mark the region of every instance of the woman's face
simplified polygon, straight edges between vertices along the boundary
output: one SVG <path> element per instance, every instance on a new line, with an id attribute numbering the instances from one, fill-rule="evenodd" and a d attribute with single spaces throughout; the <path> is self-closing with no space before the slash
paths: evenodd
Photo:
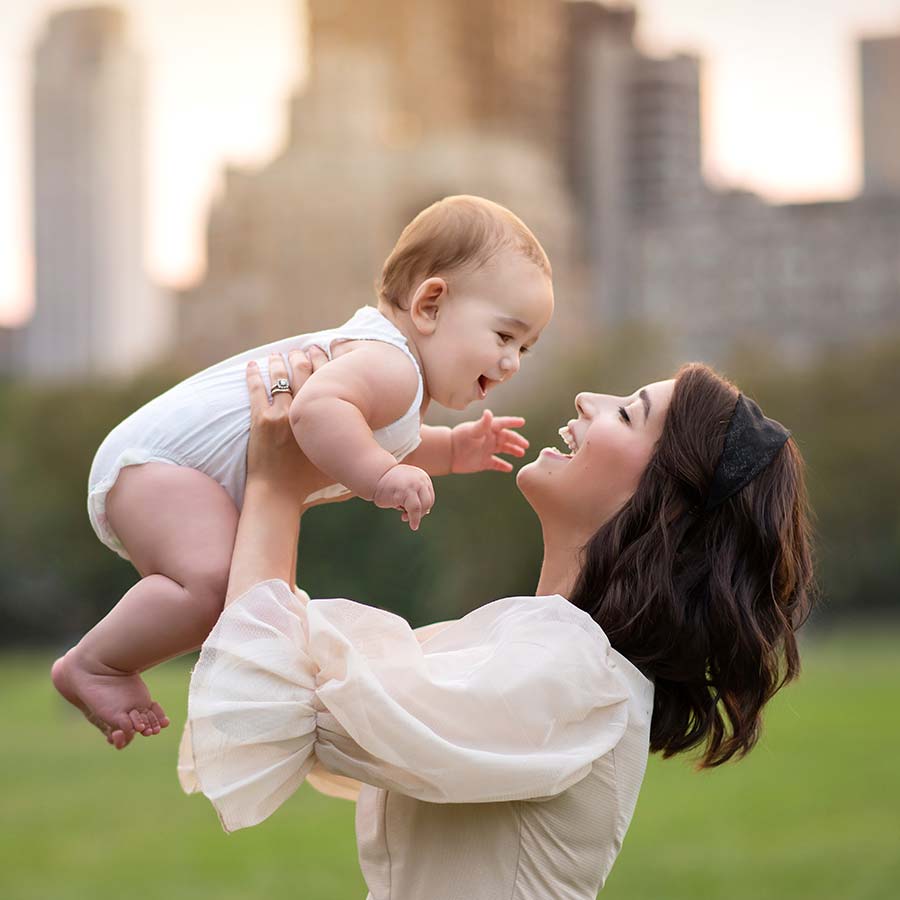
<path id="1" fill-rule="evenodd" d="M 661 434 L 675 382 L 671 379 L 647 385 L 628 397 L 591 393 L 580 393 L 575 397 L 576 417 L 560 430 L 564 449 L 567 444 L 570 452 L 565 454 L 556 448 L 544 448 L 535 461 L 523 467 L 517 474 L 517 484 L 545 525 L 559 518 L 577 532 L 591 533 L 616 513 L 633 495 Z"/>

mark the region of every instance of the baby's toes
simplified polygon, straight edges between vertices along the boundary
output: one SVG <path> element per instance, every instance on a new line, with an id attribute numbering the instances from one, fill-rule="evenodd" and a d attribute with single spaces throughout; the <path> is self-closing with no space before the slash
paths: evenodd
<path id="1" fill-rule="evenodd" d="M 135 732 L 144 734 L 148 732 L 149 728 L 149 724 L 142 710 L 137 709 L 133 709 L 127 714 L 132 727 Z"/>
<path id="2" fill-rule="evenodd" d="M 162 708 L 155 700 L 151 705 L 151 709 L 155 714 L 162 729 L 169 726 L 170 722 L 168 717 L 164 712 Z"/>
<path id="3" fill-rule="evenodd" d="M 114 747 L 118 750 L 124 749 L 131 742 L 131 737 L 124 731 L 120 729 L 117 729 L 112 731 L 109 738 Z M 133 731 L 129 733 L 133 736 L 134 732 Z"/>
<path id="4" fill-rule="evenodd" d="M 155 713 L 152 709 L 144 708 L 141 712 L 148 724 L 148 726 L 152 734 L 157 734 L 161 731 L 161 726 Z"/>

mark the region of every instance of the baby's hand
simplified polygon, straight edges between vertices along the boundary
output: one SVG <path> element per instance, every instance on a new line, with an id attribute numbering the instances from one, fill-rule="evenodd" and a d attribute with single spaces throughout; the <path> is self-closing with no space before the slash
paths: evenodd
<path id="1" fill-rule="evenodd" d="M 494 417 L 490 410 L 485 410 L 480 420 L 457 425 L 451 431 L 451 473 L 470 473 L 488 470 L 507 472 L 512 470 L 512 464 L 494 455 L 500 453 L 522 457 L 529 445 L 528 440 L 511 429 L 521 427 L 526 421 L 520 417 Z"/>
<path id="2" fill-rule="evenodd" d="M 429 475 L 422 469 L 414 466 L 398 464 L 387 471 L 380 479 L 375 490 L 373 502 L 377 507 L 385 509 L 396 508 L 403 510 L 403 521 L 408 521 L 411 529 L 417 530 L 423 516 L 429 513 L 434 503 L 434 489 Z"/>

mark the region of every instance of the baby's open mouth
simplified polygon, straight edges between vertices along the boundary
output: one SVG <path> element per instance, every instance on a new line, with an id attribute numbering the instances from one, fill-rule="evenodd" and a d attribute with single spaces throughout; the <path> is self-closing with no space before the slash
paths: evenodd
<path id="1" fill-rule="evenodd" d="M 482 399 L 486 396 L 487 390 L 487 379 L 485 375 L 480 375 L 477 380 Z"/>

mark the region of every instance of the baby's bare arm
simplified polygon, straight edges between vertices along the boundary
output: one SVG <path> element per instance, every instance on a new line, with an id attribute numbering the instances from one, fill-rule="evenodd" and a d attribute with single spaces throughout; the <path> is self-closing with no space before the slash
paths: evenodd
<path id="1" fill-rule="evenodd" d="M 291 405 L 290 422 L 296 440 L 312 463 L 358 496 L 368 500 L 373 500 L 376 486 L 384 474 L 398 463 L 375 439 L 372 432 L 402 417 L 414 399 L 417 388 L 417 374 L 411 361 L 399 349 L 374 341 L 362 345 L 322 366 L 298 390 Z"/>
<path id="2" fill-rule="evenodd" d="M 452 462 L 451 435 L 451 429 L 446 426 L 431 426 L 423 425 L 420 430 L 421 442 L 415 450 L 404 458 L 403 463 L 423 468 L 430 476 L 450 475 Z"/>

